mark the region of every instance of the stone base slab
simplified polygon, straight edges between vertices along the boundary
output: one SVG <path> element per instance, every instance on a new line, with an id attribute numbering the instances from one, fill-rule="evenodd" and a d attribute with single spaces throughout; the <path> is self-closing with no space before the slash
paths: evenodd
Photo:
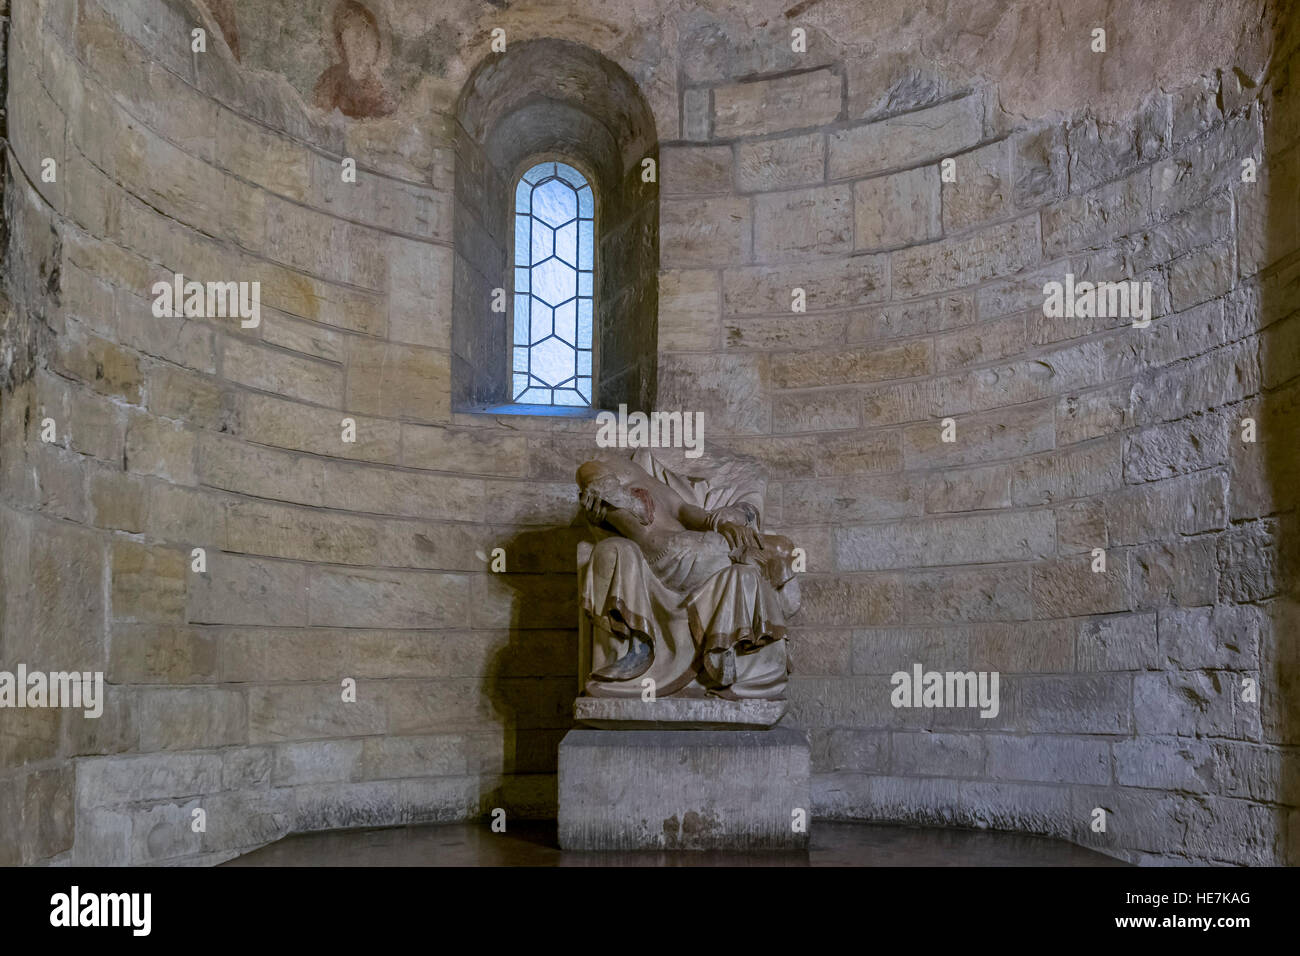
<path id="1" fill-rule="evenodd" d="M 566 850 L 739 850 L 807 849 L 810 808 L 810 748 L 805 732 L 785 727 L 762 731 L 658 730 L 571 730 L 559 744 L 559 845 Z"/>
<path id="2" fill-rule="evenodd" d="M 615 698 L 579 697 L 575 702 L 574 711 L 575 719 L 584 726 L 623 730 L 647 729 L 688 730 L 766 729 L 776 724 L 787 711 L 786 700 L 730 700 L 716 697 L 694 698 L 669 697 L 648 701 L 637 698 Z"/>

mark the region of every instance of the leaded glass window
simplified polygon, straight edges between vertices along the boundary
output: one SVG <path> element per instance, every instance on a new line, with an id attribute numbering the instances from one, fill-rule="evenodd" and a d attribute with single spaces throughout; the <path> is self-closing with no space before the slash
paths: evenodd
<path id="1" fill-rule="evenodd" d="M 574 168 L 559 162 L 542 162 L 530 168 L 521 177 L 515 192 L 514 258 L 514 305 L 512 351 L 512 401 L 523 404 L 583 406 L 592 405 L 594 250 L 594 195 L 585 177 Z"/>

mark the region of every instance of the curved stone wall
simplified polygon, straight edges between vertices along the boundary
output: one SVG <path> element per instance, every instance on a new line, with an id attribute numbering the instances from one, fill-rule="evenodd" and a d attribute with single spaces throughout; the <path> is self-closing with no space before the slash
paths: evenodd
<path id="1" fill-rule="evenodd" d="M 454 412 L 453 276 L 465 248 L 455 197 L 475 172 L 457 145 L 456 103 L 494 28 L 585 44 L 625 69 L 653 110 L 660 166 L 657 409 L 705 411 L 707 453 L 752 455 L 770 472 L 768 519 L 808 550 L 791 710 L 814 740 L 816 816 L 1008 828 L 1061 836 L 1137 861 L 1279 862 L 1297 853 L 1294 592 L 1297 127 L 1294 26 L 1221 2 L 1198 25 L 1145 27 L 1142 5 L 1107 25 L 1124 80 L 1089 73 L 1088 11 L 1069 13 L 1080 36 L 1039 38 L 1029 5 L 957 4 L 979 43 L 936 40 L 943 22 L 829 0 L 797 14 L 635 4 L 616 21 L 595 2 L 559 19 L 539 6 L 456 2 L 434 23 L 422 5 L 391 0 L 313 14 L 238 0 L 30 0 L 13 8 L 9 44 L 5 390 L 0 398 L 1 668 L 104 670 L 109 690 L 99 720 L 53 709 L 4 711 L 0 732 L 0 862 L 214 862 L 296 830 L 554 812 L 554 759 L 575 691 L 573 468 L 595 448 L 591 421 Z M 890 675 L 913 667 L 999 672 L 999 713 L 892 707 Z M 197 281 L 260 281 L 261 320 L 153 316 L 151 288 L 178 273 Z M 1046 317 L 1043 285 L 1077 279 L 1150 282 L 1154 321 Z M 371 67 L 337 70 L 333 35 L 380 36 Z M 808 53 L 791 50 L 792 27 L 807 26 Z M 1257 421 L 1258 442 L 1242 442 L 1242 418 Z M 504 549 L 507 573 L 489 571 L 493 548 Z M 1063 61 L 1087 82 L 1060 82 Z"/>

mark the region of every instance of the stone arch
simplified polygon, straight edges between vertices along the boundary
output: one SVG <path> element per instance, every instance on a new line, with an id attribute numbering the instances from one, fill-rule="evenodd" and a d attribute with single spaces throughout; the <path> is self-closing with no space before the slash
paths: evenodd
<path id="1" fill-rule="evenodd" d="M 594 405 L 651 408 L 656 384 L 658 229 L 658 183 L 642 181 L 642 163 L 647 157 L 659 163 L 654 117 L 637 84 L 617 64 L 586 46 L 553 38 L 519 42 L 479 63 L 464 85 L 456 107 L 455 264 L 453 284 L 452 403 L 459 410 L 477 410 L 508 402 L 508 312 L 493 312 L 493 290 L 513 288 L 507 262 L 515 177 L 533 156 L 565 157 L 588 175 L 597 199 L 597 214 L 596 343 L 598 366 Z"/>

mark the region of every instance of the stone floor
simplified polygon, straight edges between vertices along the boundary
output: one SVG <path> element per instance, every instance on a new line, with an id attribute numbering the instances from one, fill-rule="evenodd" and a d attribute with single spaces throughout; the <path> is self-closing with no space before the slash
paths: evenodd
<path id="1" fill-rule="evenodd" d="M 715 852 L 638 853 L 568 852 L 557 849 L 554 824 L 516 823 L 504 834 L 494 833 L 484 824 L 431 825 L 324 832 L 291 836 L 228 862 L 225 866 L 873 866 L 1123 866 L 1121 861 L 1063 841 L 1003 832 L 920 828 L 852 823 L 814 822 L 808 852 L 753 853 Z"/>

